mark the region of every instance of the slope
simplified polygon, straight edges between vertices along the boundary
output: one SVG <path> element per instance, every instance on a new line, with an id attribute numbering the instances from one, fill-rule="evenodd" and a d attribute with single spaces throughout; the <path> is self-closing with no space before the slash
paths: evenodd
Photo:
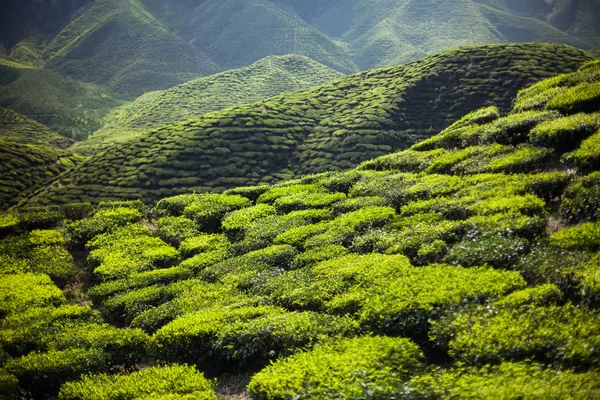
<path id="1" fill-rule="evenodd" d="M 308 17 L 310 22 L 323 32 L 345 43 L 348 52 L 361 69 L 371 68 L 408 62 L 450 47 L 466 45 L 493 43 L 538 41 L 562 43 L 588 49 L 597 44 L 600 36 L 591 33 L 587 36 L 576 35 L 577 28 L 568 29 L 565 24 L 564 31 L 558 29 L 548 21 L 548 16 L 554 9 L 545 2 L 534 0 L 524 2 L 463 0 L 453 3 L 436 0 L 405 0 L 401 1 L 385 0 L 354 0 L 349 3 L 336 1 L 324 2 L 320 12 Z M 585 8 L 573 2 L 563 7 L 577 14 Z M 590 0 L 589 3 L 597 3 L 597 0 Z M 568 26 L 582 25 L 575 23 Z"/>
<path id="2" fill-rule="evenodd" d="M 304 56 L 289 55 L 287 56 L 270 56 L 249 66 L 194 80 L 164 91 L 149 92 L 136 99 L 132 104 L 120 112 L 117 117 L 92 137 L 77 147 L 79 153 L 91 154 L 99 149 L 120 141 L 126 140 L 152 129 L 183 122 L 189 119 L 198 117 L 209 112 L 264 99 L 280 94 L 326 83 L 344 75 Z"/>
<path id="3" fill-rule="evenodd" d="M 53 180 L 59 175 L 83 160 L 82 156 L 76 156 L 67 148 L 74 142 L 54 132 L 47 127 L 20 114 L 0 107 L 0 177 L 0 209 L 4 209 L 15 204 L 33 191 Z"/>
<path id="4" fill-rule="evenodd" d="M 55 72 L 84 81 L 103 85 L 125 97 L 136 97 L 148 91 L 167 88 L 201 76 L 217 72 L 217 67 L 209 58 L 197 49 L 168 31 L 136 0 L 98 0 L 81 9 L 68 25 L 45 47 L 44 52 L 47 67 Z"/>
<path id="5" fill-rule="evenodd" d="M 229 68 L 234 68 L 244 66 L 270 55 L 300 54 L 344 73 L 356 72 L 356 66 L 342 49 L 326 36 L 311 26 L 294 13 L 287 12 L 266 0 L 206 0 L 188 12 L 179 28 L 179 35 L 207 54 L 220 65 Z"/>
<path id="6" fill-rule="evenodd" d="M 106 203 L 77 216 L 27 226 L 31 210 L 22 209 L 3 215 L 5 239 L 0 240 L 0 255 L 12 262 L 0 264 L 0 343 L 5 350 L 0 378 L 16 394 L 20 388 L 40 398 L 57 396 L 62 399 L 135 397 L 140 392 L 156 397 L 217 399 L 200 373 L 215 377 L 222 386 L 236 373 L 248 377 L 247 391 L 237 395 L 261 400 L 367 398 L 452 399 L 594 399 L 600 390 L 600 279 L 600 60 L 583 65 L 577 72 L 550 78 L 521 91 L 509 113 L 492 106 L 471 112 L 440 133 L 408 150 L 365 162 L 355 170 L 313 175 L 271 186 L 235 188 L 223 194 L 189 194 L 163 199 L 154 207 L 145 208 L 139 201 Z M 93 300 L 93 306 L 66 303 L 78 278 L 68 275 L 74 264 L 66 248 L 78 252 L 88 248 L 87 264 L 93 277 L 75 299 Z M 41 207 L 62 216 L 74 207 Z M 65 254 L 40 263 L 39 254 Z"/>
<path id="7" fill-rule="evenodd" d="M 282 95 L 268 100 L 215 112 L 187 122 L 153 131 L 97 154 L 44 194 L 41 201 L 53 201 L 54 197 L 70 201 L 81 199 L 94 202 L 112 198 L 140 198 L 147 202 L 169 195 L 191 191 L 223 190 L 228 187 L 273 182 L 303 174 L 352 168 L 365 160 L 405 148 L 443 128 L 451 121 L 465 114 L 469 109 L 494 104 L 504 110 L 508 109 L 517 90 L 542 78 L 561 72 L 573 70 L 590 57 L 586 53 L 567 46 L 534 44 L 469 47 L 445 52 L 405 66 L 371 71 L 341 79 L 316 88 Z"/>
<path id="8" fill-rule="evenodd" d="M 0 106 L 18 112 L 47 126 L 64 136 L 78 140 L 82 140 L 102 126 L 105 115 L 118 104 L 104 89 L 91 85 L 84 85 L 74 81 L 68 80 L 53 72 L 26 67 L 13 62 L 0 60 Z"/>

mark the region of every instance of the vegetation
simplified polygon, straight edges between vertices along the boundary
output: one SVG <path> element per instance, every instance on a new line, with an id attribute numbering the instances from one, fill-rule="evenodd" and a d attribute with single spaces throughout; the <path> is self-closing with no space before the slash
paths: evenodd
<path id="1" fill-rule="evenodd" d="M 345 170 L 366 160 L 404 148 L 444 127 L 473 108 L 496 104 L 502 112 L 508 109 L 517 90 L 544 77 L 576 68 L 591 55 L 566 46 L 531 44 L 470 47 L 446 51 L 411 64 L 357 74 L 315 88 L 282 95 L 268 100 L 227 109 L 174 125 L 151 131 L 96 155 L 37 198 L 42 203 L 83 200 L 88 202 L 95 197 L 114 199 L 141 199 L 146 203 L 168 196 L 189 192 L 223 191 L 234 186 L 268 184 L 308 173 Z M 456 166 L 456 171 L 483 172 L 517 171 L 531 167 L 528 157 L 541 162 L 549 156 L 548 150 L 523 147 L 521 152 L 509 158 L 512 143 L 494 142 L 504 128 L 509 136 L 513 130 L 525 130 L 534 123 L 555 116 L 552 111 L 541 115 L 534 114 L 521 121 L 504 120 L 493 126 L 495 133 L 484 140 L 492 147 L 470 149 L 468 155 L 458 154 L 460 162 L 470 155 L 491 162 L 485 170 L 470 171 L 471 161 Z"/>

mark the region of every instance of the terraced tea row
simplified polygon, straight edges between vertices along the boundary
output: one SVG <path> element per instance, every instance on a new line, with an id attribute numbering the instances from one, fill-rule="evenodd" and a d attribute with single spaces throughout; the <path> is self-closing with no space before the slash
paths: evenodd
<path id="1" fill-rule="evenodd" d="M 108 199 L 142 199 L 147 203 L 169 195 L 193 191 L 223 190 L 238 185 L 252 185 L 275 182 L 308 173 L 352 168 L 364 160 L 405 148 L 441 129 L 473 108 L 495 103 L 502 111 L 508 110 L 518 89 L 555 73 L 574 70 L 591 55 L 566 46 L 533 44 L 471 47 L 444 52 L 409 65 L 357 74 L 316 88 L 283 95 L 253 104 L 231 108 L 179 124 L 153 131 L 101 153 L 73 171 L 68 178 L 55 183 L 40 200 L 44 202 L 100 201 Z"/>

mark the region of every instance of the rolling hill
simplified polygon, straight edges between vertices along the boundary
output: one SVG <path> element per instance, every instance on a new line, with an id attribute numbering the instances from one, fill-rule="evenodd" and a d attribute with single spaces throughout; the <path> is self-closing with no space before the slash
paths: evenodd
<path id="1" fill-rule="evenodd" d="M 72 400 L 129 397 L 214 400 L 250 397 L 260 400 L 367 398 L 419 400 L 426 399 L 594 399 L 600 392 L 600 278 L 600 60 L 585 63 L 576 72 L 554 76 L 520 91 L 506 113 L 493 106 L 471 111 L 440 132 L 406 150 L 367 161 L 354 170 L 316 174 L 267 186 L 234 188 L 222 194 L 187 194 L 161 199 L 154 207 L 146 207 L 139 201 L 24 208 L 0 215 L 0 385 L 9 395 Z M 75 265 L 72 253 L 85 258 L 85 271 Z M 204 375 L 217 378 L 212 387 Z"/>
<path id="2" fill-rule="evenodd" d="M 109 199 L 141 199 L 148 202 L 170 195 L 192 191 L 224 190 L 237 185 L 256 185 L 288 179 L 305 174 L 349 169 L 368 159 L 402 149 L 430 136 L 474 108 L 495 104 L 502 112 L 509 109 L 518 90 L 545 77 L 574 70 L 591 56 L 587 53 L 567 46 L 543 44 L 514 44 L 470 47 L 444 52 L 404 66 L 370 71 L 338 80 L 319 87 L 278 96 L 271 99 L 207 114 L 199 118 L 153 131 L 99 153 L 72 171 L 68 177 L 56 182 L 36 200 L 45 203 L 83 201 L 97 202 Z"/>
<path id="3" fill-rule="evenodd" d="M 33 191 L 53 180 L 60 174 L 73 167 L 84 159 L 66 149 L 75 142 L 60 135 L 41 124 L 15 112 L 0 107 L 0 209 L 5 209 L 17 203 Z"/>
<path id="4" fill-rule="evenodd" d="M 103 89 L 92 85 L 85 85 L 75 81 L 67 79 L 53 72 L 34 68 L 6 60 L 0 60 L 0 106 L 22 114 L 47 126 L 66 137 L 78 140 L 82 140 L 104 125 L 104 118 L 112 108 L 116 107 L 119 103 Z"/>
<path id="5" fill-rule="evenodd" d="M 320 85 L 345 75 L 303 56 L 289 55 L 287 56 L 270 56 L 249 66 L 193 80 L 164 91 L 155 91 L 144 94 L 123 110 L 110 122 L 88 139 L 77 147 L 77 153 L 91 154 L 104 147 L 126 140 L 153 129 L 184 122 L 189 119 L 198 117 L 209 112 L 265 99 L 283 93 Z"/>
<path id="6" fill-rule="evenodd" d="M 97 0 L 79 10 L 70 23 L 45 46 L 43 53 L 47 68 L 58 73 L 86 82 L 99 84 L 125 97 L 137 97 L 148 91 L 167 88 L 201 76 L 217 72 L 218 68 L 211 59 L 196 48 L 170 32 L 144 8 L 138 0 Z"/>

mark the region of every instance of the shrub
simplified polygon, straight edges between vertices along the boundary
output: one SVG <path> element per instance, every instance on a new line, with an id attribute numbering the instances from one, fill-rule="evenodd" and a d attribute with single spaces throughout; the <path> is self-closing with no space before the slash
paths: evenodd
<path id="1" fill-rule="evenodd" d="M 316 234 L 320 234 L 327 230 L 328 226 L 327 222 L 322 222 L 315 224 L 310 224 L 292 228 L 276 236 L 273 241 L 274 244 L 286 244 L 291 245 L 297 248 L 302 248 L 305 241 Z"/>
<path id="2" fill-rule="evenodd" d="M 4 399 L 9 400 L 13 400 L 22 399 L 24 394 L 19 386 L 18 379 L 13 375 L 9 373 L 2 369 L 0 369 L 0 393 L 2 393 Z"/>
<path id="3" fill-rule="evenodd" d="M 600 172 L 595 172 L 574 181 L 565 190 L 559 211 L 561 217 L 569 223 L 600 220 Z"/>
<path id="4" fill-rule="evenodd" d="M 363 197 L 353 198 L 349 198 L 345 200 L 339 202 L 333 206 L 333 212 L 336 214 L 342 214 L 358 210 L 362 208 L 369 207 L 383 207 L 391 205 L 390 201 L 382 197 L 374 196 L 365 196 Z"/>
<path id="5" fill-rule="evenodd" d="M 94 212 L 94 207 L 89 203 L 70 203 L 62 205 L 61 204 L 61 208 L 64 213 L 66 219 L 73 221 L 81 220 L 82 219 L 87 218 Z"/>
<path id="6" fill-rule="evenodd" d="M 7 235 L 16 233 L 20 222 L 18 216 L 12 213 L 5 212 L 0 214 L 0 237 Z"/>
<path id="7" fill-rule="evenodd" d="M 596 251 L 600 250 L 600 222 L 589 222 L 573 227 L 566 227 L 553 234 L 550 238 L 550 243 L 554 246 L 569 250 L 581 250 Z"/>
<path id="8" fill-rule="evenodd" d="M 0 275 L 0 317 L 4 317 L 7 314 L 23 311 L 29 307 L 33 307 L 51 305 L 59 305 L 65 302 L 66 300 L 63 294 L 47 275 L 30 273 L 20 274 Z"/>
<path id="9" fill-rule="evenodd" d="M 132 200 L 130 201 L 116 201 L 100 202 L 98 206 L 97 205 L 97 210 L 106 210 L 122 208 L 127 208 L 136 210 L 142 213 L 145 211 L 145 206 L 142 201 L 138 200 Z"/>
<path id="10" fill-rule="evenodd" d="M 565 158 L 568 160 L 572 159 L 575 165 L 583 169 L 588 171 L 600 168 L 600 130 L 595 134 L 584 140 L 579 148 L 572 152 L 570 156 Z"/>
<path id="11" fill-rule="evenodd" d="M 326 245 L 328 246 L 315 247 L 300 254 L 295 257 L 292 263 L 292 268 L 301 268 L 319 263 L 320 262 L 344 256 L 350 252 L 345 247 L 337 245 Z"/>
<path id="12" fill-rule="evenodd" d="M 481 143 L 515 144 L 524 142 L 527 138 L 527 133 L 537 125 L 544 121 L 553 120 L 561 116 L 559 113 L 550 111 L 523 111 L 525 112 L 511 114 L 496 120 L 487 127 L 481 138 Z"/>
<path id="13" fill-rule="evenodd" d="M 449 321 L 443 320 L 435 324 L 433 334 L 440 343 L 449 342 L 450 355 L 464 362 L 482 364 L 504 360 L 516 360 L 533 359 L 545 362 L 550 362 L 579 367 L 598 365 L 597 349 L 600 344 L 600 336 L 597 329 L 600 318 L 584 309 L 568 304 L 564 306 L 532 306 L 524 307 L 519 304 L 514 308 L 510 303 L 500 304 L 493 308 L 481 307 L 480 312 L 462 313 L 458 314 Z"/>
<path id="14" fill-rule="evenodd" d="M 326 208 L 346 199 L 346 195 L 342 193 L 296 193 L 293 194 L 277 198 L 273 204 L 281 213 L 288 213 L 292 211 L 319 208 Z"/>
<path id="15" fill-rule="evenodd" d="M 198 254 L 187 259 L 180 263 L 181 267 L 192 272 L 197 273 L 215 264 L 228 258 L 229 256 L 227 249 L 220 249 L 218 250 L 210 251 Z"/>
<path id="16" fill-rule="evenodd" d="M 581 113 L 549 121 L 543 122 L 532 129 L 529 135 L 529 139 L 534 145 L 542 147 L 554 148 L 562 152 L 576 148 L 580 141 L 594 133 L 600 126 L 600 113 L 590 114 Z"/>
<path id="17" fill-rule="evenodd" d="M 422 369 L 423 356 L 418 346 L 406 339 L 381 337 L 364 337 L 351 339 L 339 340 L 321 345 L 310 351 L 302 352 L 274 363 L 255 375 L 247 387 L 255 398 L 272 400 L 326 398 L 391 398 L 402 385 L 404 380 Z"/>
<path id="18" fill-rule="evenodd" d="M 158 229 L 157 233 L 160 238 L 172 246 L 178 246 L 185 240 L 200 234 L 200 232 L 196 223 L 190 219 L 183 217 L 161 217 L 156 222 L 156 226 Z"/>
<path id="19" fill-rule="evenodd" d="M 142 215 L 140 211 L 134 209 L 124 208 L 117 208 L 115 209 L 107 209 L 96 212 L 92 217 L 71 223 L 67 228 L 71 244 L 76 247 L 82 247 L 90 240 L 97 235 L 108 232 L 131 223 L 136 222 L 140 219 Z"/>
<path id="20" fill-rule="evenodd" d="M 267 364 L 269 360 L 288 355 L 297 349 L 312 345 L 325 338 L 337 335 L 350 333 L 356 330 L 356 325 L 350 319 L 312 313 L 302 313 L 286 312 L 282 309 L 269 306 L 261 307 L 223 308 L 206 310 L 179 318 L 161 328 L 154 336 L 157 350 L 161 359 L 168 361 L 197 363 L 215 370 L 259 367 Z"/>
<path id="21" fill-rule="evenodd" d="M 260 186 L 238 187 L 237 188 L 229 189 L 224 192 L 224 194 L 229 195 L 239 195 L 247 198 L 254 202 L 256 202 L 259 197 L 270 189 L 270 186 L 266 185 Z"/>
<path id="22" fill-rule="evenodd" d="M 258 205 L 246 208 L 233 212 L 224 218 L 222 222 L 222 227 L 225 232 L 233 238 L 239 239 L 243 239 L 243 233 L 248 226 L 253 222 L 262 218 L 276 214 L 276 208 L 269 205 L 263 204 L 258 204 Z"/>
<path id="23" fill-rule="evenodd" d="M 17 377 L 22 388 L 36 395 L 44 395 L 57 393 L 61 385 L 68 381 L 77 379 L 84 374 L 99 372 L 107 372 L 111 367 L 109 355 L 98 349 L 80 349 L 76 348 L 60 351 L 51 351 L 47 353 L 32 353 L 26 356 L 8 362 L 5 369 Z"/>
<path id="24" fill-rule="evenodd" d="M 555 95 L 546 105 L 546 108 L 570 113 L 578 111 L 586 111 L 597 110 L 600 103 L 600 82 L 595 82 L 591 83 L 584 83 L 560 92 Z"/>
<path id="25" fill-rule="evenodd" d="M 251 202 L 247 198 L 237 195 L 209 194 L 198 195 L 195 200 L 185 207 L 182 214 L 186 217 L 196 221 L 201 230 L 209 233 L 217 230 L 221 225 L 220 220 L 228 213 L 246 207 L 250 206 Z"/>
<path id="26" fill-rule="evenodd" d="M 51 207 L 44 207 L 40 206 L 38 207 L 30 207 L 18 209 L 18 215 L 20 222 L 19 224 L 22 229 L 29 231 L 35 229 L 49 229 L 54 227 L 60 223 L 64 218 L 64 214 L 58 209 Z"/>
<path id="27" fill-rule="evenodd" d="M 551 400 L 574 399 L 593 399 L 600 388 L 600 375 L 595 371 L 580 373 L 548 368 L 542 365 L 526 363 L 515 363 L 505 362 L 500 365 L 477 368 L 455 368 L 447 370 L 438 370 L 412 378 L 396 395 L 408 400 L 415 400 L 441 398 L 464 399 L 546 399 Z"/>
<path id="28" fill-rule="evenodd" d="M 158 215 L 181 216 L 185 208 L 189 205 L 196 201 L 200 195 L 196 194 L 186 194 L 162 199 L 157 203 L 156 208 Z"/>
<path id="29" fill-rule="evenodd" d="M 467 267 L 472 266 L 490 265 L 496 268 L 508 268 L 514 264 L 518 259 L 522 255 L 529 249 L 529 244 L 527 240 L 516 237 L 491 236 L 489 237 L 479 237 L 469 238 L 457 243 L 449 249 L 443 261 L 452 265 L 459 265 Z"/>
<path id="30" fill-rule="evenodd" d="M 108 375 L 102 374 L 98 375 L 84 376 L 81 380 L 64 384 L 61 388 L 58 399 L 63 400 L 98 400 L 122 398 L 141 399 L 155 399 L 170 395 L 174 398 L 191 398 L 199 400 L 217 400 L 212 388 L 212 384 L 199 372 L 195 368 L 182 365 L 174 365 L 162 367 L 153 367 L 127 375 Z"/>
<path id="31" fill-rule="evenodd" d="M 257 204 L 272 204 L 276 200 L 281 197 L 302 193 L 308 193 L 323 192 L 322 188 L 315 184 L 296 184 L 292 185 L 277 187 L 273 187 L 263 194 L 257 199 Z"/>
<path id="32" fill-rule="evenodd" d="M 185 259 L 197 254 L 215 251 L 221 251 L 228 250 L 230 243 L 226 236 L 221 234 L 204 234 L 188 238 L 180 244 L 179 249 Z"/>
<path id="33" fill-rule="evenodd" d="M 510 173 L 525 173 L 540 170 L 551 157 L 554 152 L 550 149 L 535 147 L 528 144 L 522 144 L 517 147 L 510 153 L 501 155 L 494 158 L 482 168 L 481 172 L 486 172 L 497 173 L 501 172 Z"/>
<path id="34" fill-rule="evenodd" d="M 444 149 L 434 149 L 436 150 L 424 151 L 407 150 L 384 156 L 362 163 L 358 168 L 358 170 L 374 170 L 379 171 L 390 170 L 402 172 L 419 172 L 423 171 L 438 157 L 444 153 Z"/>

